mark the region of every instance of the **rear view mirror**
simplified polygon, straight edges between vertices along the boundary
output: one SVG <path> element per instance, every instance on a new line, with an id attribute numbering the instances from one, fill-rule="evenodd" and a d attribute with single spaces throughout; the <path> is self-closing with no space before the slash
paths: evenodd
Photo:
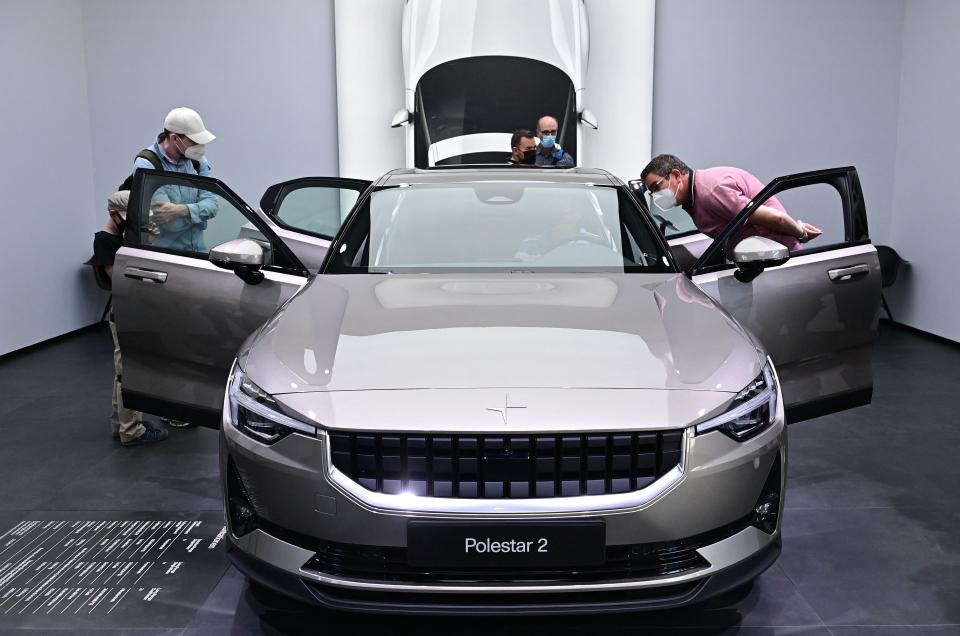
<path id="1" fill-rule="evenodd" d="M 589 109 L 585 109 L 580 112 L 579 118 L 581 122 L 594 129 L 598 129 L 598 125 L 596 116 Z"/>
<path id="2" fill-rule="evenodd" d="M 264 263 L 264 249 L 257 241 L 249 239 L 234 239 L 214 247 L 209 254 L 209 261 L 219 267 L 233 271 L 236 275 L 249 284 L 259 284 L 265 276 L 260 271 Z"/>
<path id="3" fill-rule="evenodd" d="M 412 116 L 410 112 L 405 109 L 399 109 L 395 114 L 391 122 L 391 128 L 395 128 L 407 125 L 412 121 Z"/>
<path id="4" fill-rule="evenodd" d="M 789 253 L 788 248 L 773 240 L 765 237 L 753 236 L 744 239 L 737 244 L 734 250 L 734 261 L 738 267 L 734 275 L 738 281 L 746 283 L 751 281 L 762 273 L 765 268 L 781 265 L 789 259 Z"/>

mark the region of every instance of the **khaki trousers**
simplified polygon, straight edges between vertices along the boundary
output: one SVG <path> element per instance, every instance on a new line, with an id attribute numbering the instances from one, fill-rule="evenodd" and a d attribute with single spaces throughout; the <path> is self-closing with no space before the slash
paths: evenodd
<path id="1" fill-rule="evenodd" d="M 128 409 L 123 406 L 121 386 L 122 370 L 121 355 L 118 341 L 116 325 L 111 311 L 109 322 L 114 344 L 114 357 L 115 373 L 113 385 L 111 427 L 113 434 L 118 434 L 122 443 L 142 436 L 146 429 L 142 423 L 142 417 L 139 412 Z"/>

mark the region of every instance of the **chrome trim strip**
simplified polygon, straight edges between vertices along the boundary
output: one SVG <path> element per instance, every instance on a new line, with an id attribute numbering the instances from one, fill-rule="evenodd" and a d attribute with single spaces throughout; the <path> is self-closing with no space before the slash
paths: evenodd
<path id="1" fill-rule="evenodd" d="M 565 497 L 513 499 L 506 498 L 490 499 L 441 498 L 407 494 L 393 495 L 369 491 L 335 468 L 332 461 L 330 444 L 326 443 L 325 456 L 328 470 L 327 479 L 332 486 L 359 505 L 372 512 L 399 513 L 430 513 L 440 516 L 479 515 L 493 515 L 502 519 L 504 514 L 517 515 L 545 515 L 582 516 L 603 512 L 626 512 L 644 508 L 661 498 L 680 483 L 685 473 L 689 445 L 694 437 L 694 430 L 691 426 L 684 431 L 680 462 L 663 476 L 641 490 L 618 494 Z"/>

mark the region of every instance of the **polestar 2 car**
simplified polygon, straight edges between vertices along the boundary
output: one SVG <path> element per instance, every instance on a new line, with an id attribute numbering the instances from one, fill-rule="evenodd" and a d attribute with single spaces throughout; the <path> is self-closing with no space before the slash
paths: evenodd
<path id="1" fill-rule="evenodd" d="M 855 168 L 842 168 L 790 175 L 773 180 L 694 261 L 682 266 L 641 196 L 603 170 L 488 166 L 395 170 L 374 182 L 316 177 L 271 186 L 255 211 L 218 179 L 141 169 L 135 177 L 123 246 L 116 257 L 114 303 L 124 363 L 123 392 L 128 407 L 218 427 L 228 555 L 257 584 L 326 607 L 367 612 L 496 614 L 630 611 L 692 604 L 752 581 L 780 554 L 787 452 L 786 423 L 870 402 L 872 387 L 871 358 L 879 305 L 880 275 Z M 724 243 L 767 198 L 785 190 L 828 185 L 838 196 L 845 230 L 841 241 L 793 253 L 768 239 L 751 236 L 728 251 Z M 214 214 L 199 218 L 205 241 L 192 250 L 153 245 L 151 207 L 159 200 L 190 204 L 200 196 L 216 200 Z"/>

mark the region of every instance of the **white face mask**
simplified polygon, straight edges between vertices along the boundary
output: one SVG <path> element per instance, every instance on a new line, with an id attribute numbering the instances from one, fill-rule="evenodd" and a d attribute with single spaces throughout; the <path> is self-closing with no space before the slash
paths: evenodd
<path id="1" fill-rule="evenodd" d="M 665 212 L 677 206 L 677 202 L 676 193 L 670 189 L 668 181 L 667 187 L 661 189 L 656 192 L 652 193 L 651 198 L 654 204 L 661 210 Z"/>
<path id="2" fill-rule="evenodd" d="M 195 161 L 200 161 L 204 157 L 205 153 L 205 144 L 197 144 L 186 149 L 183 153 L 186 158 Z"/>
<path id="3" fill-rule="evenodd" d="M 187 148 L 185 148 L 174 140 L 178 150 L 186 158 L 193 161 L 200 161 L 205 155 L 205 144 L 196 144 Z"/>

